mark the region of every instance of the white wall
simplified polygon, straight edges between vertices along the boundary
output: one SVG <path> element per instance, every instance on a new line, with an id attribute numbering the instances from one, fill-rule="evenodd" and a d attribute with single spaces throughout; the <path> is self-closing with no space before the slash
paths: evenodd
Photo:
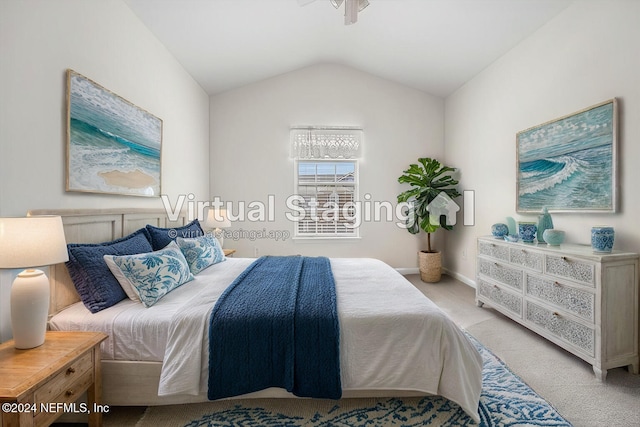
<path id="1" fill-rule="evenodd" d="M 121 0 L 86 1 L 82 0 L 2 0 L 0 4 L 0 52 L 2 64 L 0 74 L 0 214 L 5 216 L 25 214 L 31 208 L 163 207 L 159 198 L 103 195 L 65 192 L 66 96 L 65 70 L 71 68 L 163 120 L 162 175 L 162 192 L 172 196 L 189 192 L 206 197 L 208 192 L 208 96 Z"/>
<path id="2" fill-rule="evenodd" d="M 460 167 L 462 171 L 461 187 L 476 191 L 476 227 L 459 227 L 447 236 L 446 261 L 449 269 L 470 281 L 475 279 L 475 244 L 477 236 L 489 234 L 491 225 L 515 214 L 516 168 L 515 134 L 520 131 L 615 97 L 620 101 L 619 159 L 620 209 L 617 214 L 553 214 L 555 228 L 566 230 L 566 242 L 590 244 L 590 226 L 603 223 L 613 225 L 616 230 L 615 249 L 640 252 L 640 228 L 637 224 L 640 200 L 637 184 L 640 179 L 640 170 L 637 166 L 640 155 L 640 47 L 640 1 L 577 1 L 541 29 L 481 73 L 445 101 L 445 152 L 447 161 Z"/>
<path id="3" fill-rule="evenodd" d="M 405 189 L 397 181 L 403 170 L 422 156 L 440 158 L 443 154 L 443 100 L 344 66 L 326 64 L 309 67 L 211 97 L 211 197 L 219 196 L 222 201 L 237 202 L 268 201 L 268 195 L 274 195 L 276 218 L 274 222 L 259 223 L 247 221 L 233 224 L 231 231 L 248 230 L 286 231 L 293 233 L 294 224 L 286 219 L 286 198 L 293 194 L 294 180 L 293 160 L 289 158 L 289 129 L 291 125 L 323 125 L 360 126 L 364 128 L 364 156 L 360 163 L 360 200 L 368 193 L 373 201 L 390 201 L 395 207 L 397 194 Z M 257 247 L 258 255 L 275 254 L 331 255 L 339 257 L 373 257 L 381 259 L 398 268 L 417 268 L 417 251 L 424 248 L 426 238 L 424 234 L 417 237 L 389 222 L 365 222 L 360 229 L 361 239 L 346 241 L 327 240 L 312 241 L 260 239 L 253 241 L 249 239 L 225 240 L 225 247 L 238 249 L 238 256 L 252 257 Z"/>
<path id="4" fill-rule="evenodd" d="M 73 69 L 163 120 L 162 175 L 162 192 L 175 199 L 180 194 L 192 194 L 206 198 L 209 193 L 209 97 L 121 0 L 88 1 L 84 0 L 1 0 L 0 9 L 0 216 L 23 216 L 29 209 L 74 208 L 163 207 L 160 198 L 152 198 L 65 192 L 66 114 L 66 68 Z M 13 272 L 0 270 L 0 341 L 7 338 L 9 312 L 7 299 Z"/>

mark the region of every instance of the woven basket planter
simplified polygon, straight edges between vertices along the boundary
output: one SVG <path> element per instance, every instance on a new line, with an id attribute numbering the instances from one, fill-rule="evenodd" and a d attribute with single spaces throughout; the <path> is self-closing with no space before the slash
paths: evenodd
<path id="1" fill-rule="evenodd" d="M 442 264 L 441 263 L 441 253 L 437 252 L 429 253 L 422 251 L 418 253 L 419 257 L 419 266 L 421 281 L 429 283 L 434 283 L 440 281 L 441 277 Z"/>

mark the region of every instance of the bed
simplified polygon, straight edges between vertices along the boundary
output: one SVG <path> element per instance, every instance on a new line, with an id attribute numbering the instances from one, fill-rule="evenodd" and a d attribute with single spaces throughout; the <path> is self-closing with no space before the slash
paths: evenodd
<path id="1" fill-rule="evenodd" d="M 379 260 L 358 258 L 331 258 L 330 263 L 334 278 L 340 328 L 340 372 L 343 398 L 358 397 L 390 397 L 440 395 L 460 405 L 475 421 L 479 420 L 477 410 L 481 387 L 482 360 L 475 348 L 460 329 L 440 309 L 394 269 Z M 192 280 L 169 293 L 148 309 L 140 303 L 125 299 L 106 309 L 92 314 L 80 300 L 64 263 L 50 267 L 51 296 L 49 328 L 55 330 L 99 330 L 110 336 L 101 346 L 104 403 L 111 405 L 158 405 L 206 401 L 207 324 L 196 317 L 180 319 L 180 313 L 201 311 L 198 315 L 208 317 L 214 304 L 227 287 L 255 260 L 247 258 L 228 258 L 199 272 Z M 187 224 L 186 213 L 169 222 L 164 210 L 131 209 L 127 210 L 31 210 L 30 215 L 58 215 L 62 217 L 68 243 L 98 243 L 118 239 L 150 224 L 157 227 L 178 227 Z M 242 397 L 275 397 L 290 398 L 295 396 L 280 388 L 268 388 Z M 184 354 L 183 348 L 189 348 L 188 356 L 178 363 L 180 369 L 167 368 L 176 355 Z M 189 335 L 177 332 L 191 331 Z"/>

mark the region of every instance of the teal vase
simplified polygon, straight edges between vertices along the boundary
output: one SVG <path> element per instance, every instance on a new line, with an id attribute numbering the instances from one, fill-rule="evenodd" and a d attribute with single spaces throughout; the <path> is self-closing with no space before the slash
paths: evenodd
<path id="1" fill-rule="evenodd" d="M 519 235 L 518 234 L 518 230 L 515 219 L 512 217 L 507 217 L 506 220 L 508 228 L 508 235 L 515 236 Z"/>
<path id="2" fill-rule="evenodd" d="M 544 207 L 541 215 L 539 215 L 537 231 L 537 240 L 541 243 L 545 243 L 543 236 L 544 231 L 548 229 L 553 229 L 554 227 L 551 215 L 549 214 L 548 209 Z"/>

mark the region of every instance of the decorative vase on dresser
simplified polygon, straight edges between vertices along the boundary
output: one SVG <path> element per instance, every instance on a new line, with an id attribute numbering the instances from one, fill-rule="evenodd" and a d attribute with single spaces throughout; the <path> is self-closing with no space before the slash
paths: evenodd
<path id="1" fill-rule="evenodd" d="M 614 228 L 609 226 L 594 226 L 591 230 L 591 241 L 592 249 L 597 252 L 601 252 L 608 253 L 612 251 L 613 246 L 614 242 L 615 234 Z"/>
<path id="2" fill-rule="evenodd" d="M 553 229 L 554 227 L 552 218 L 548 211 L 547 207 L 544 207 L 541 214 L 538 219 L 537 236 L 538 242 L 543 243 L 547 243 L 544 238 L 544 232 L 549 229 Z"/>
<path id="3" fill-rule="evenodd" d="M 591 246 L 565 244 L 558 246 L 501 242 L 490 236 L 479 238 L 477 251 L 476 302 L 479 307 L 486 304 L 591 364 L 598 379 L 605 380 L 608 369 L 627 365 L 632 373 L 638 374 L 640 365 L 638 348 L 639 308 L 638 270 L 639 254 L 617 251 L 609 253 L 595 253 Z"/>
<path id="4" fill-rule="evenodd" d="M 537 224 L 533 222 L 519 222 L 518 227 L 519 232 L 519 236 L 522 241 L 526 243 L 532 243 L 536 238 L 537 228 Z"/>

